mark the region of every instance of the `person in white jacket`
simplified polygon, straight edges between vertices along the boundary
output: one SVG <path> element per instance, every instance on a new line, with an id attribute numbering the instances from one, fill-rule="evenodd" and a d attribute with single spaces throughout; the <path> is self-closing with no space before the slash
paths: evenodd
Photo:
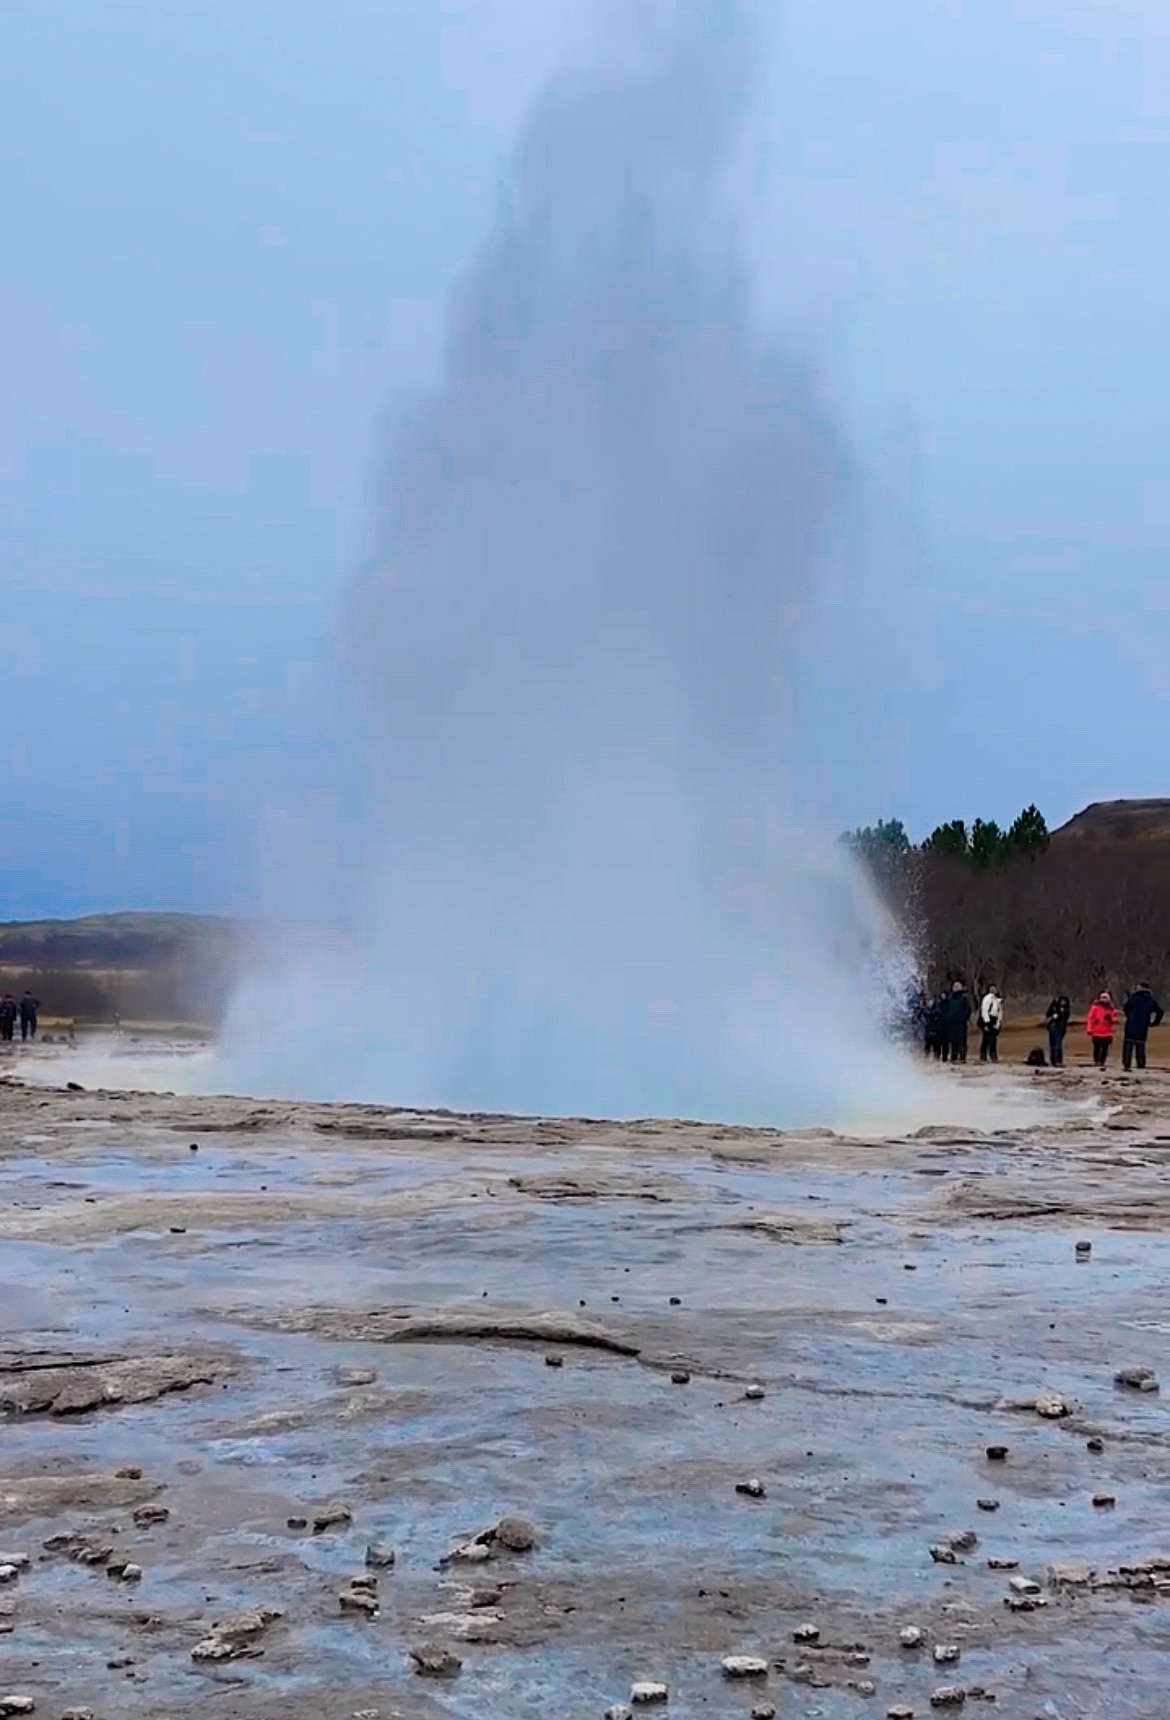
<path id="1" fill-rule="evenodd" d="M 998 1036 L 1003 1023 L 1003 1001 L 996 986 L 990 984 L 980 1004 L 979 1017 L 981 1031 L 980 1062 L 998 1062 Z"/>

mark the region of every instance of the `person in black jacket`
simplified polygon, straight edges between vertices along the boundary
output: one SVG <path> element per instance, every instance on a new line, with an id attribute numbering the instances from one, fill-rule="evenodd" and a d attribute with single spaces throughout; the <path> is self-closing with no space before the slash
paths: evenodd
<path id="1" fill-rule="evenodd" d="M 1059 995 L 1051 1000 L 1046 1011 L 1045 1022 L 1048 1034 L 1050 1063 L 1054 1067 L 1063 1067 L 1063 1043 L 1068 1030 L 1071 1014 L 1071 1001 L 1066 995 Z"/>
<path id="2" fill-rule="evenodd" d="M 971 1000 L 961 980 L 954 980 L 946 1004 L 946 1020 L 949 1055 L 951 1063 L 966 1062 L 968 1046 L 968 1026 L 972 1011 Z"/>
<path id="3" fill-rule="evenodd" d="M 1160 1025 L 1164 1016 L 1163 1008 L 1153 995 L 1147 982 L 1141 982 L 1126 998 L 1123 1010 L 1125 1021 L 1123 1044 L 1123 1068 L 1129 1072 L 1135 1060 L 1139 1070 L 1146 1069 L 1146 1045 L 1149 1028 Z"/>
<path id="4" fill-rule="evenodd" d="M 930 1002 L 926 1016 L 924 1032 L 924 1046 L 925 1054 L 939 1060 L 945 1056 L 947 1045 L 946 1011 L 947 993 L 941 993 Z"/>
<path id="5" fill-rule="evenodd" d="M 4 993 L 0 998 L 0 1040 L 7 1042 L 13 1040 L 13 1031 L 18 1011 L 15 998 L 9 993 Z"/>
<path id="6" fill-rule="evenodd" d="M 22 1040 L 35 1039 L 40 1002 L 26 989 L 19 1002 L 19 1015 Z"/>

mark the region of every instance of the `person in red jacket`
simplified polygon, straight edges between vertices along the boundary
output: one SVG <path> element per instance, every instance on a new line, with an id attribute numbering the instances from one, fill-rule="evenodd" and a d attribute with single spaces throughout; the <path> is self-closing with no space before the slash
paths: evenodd
<path id="1" fill-rule="evenodd" d="M 1096 1067 L 1105 1068 L 1118 1019 L 1118 1015 L 1108 991 L 1103 991 L 1090 1006 L 1086 1018 L 1086 1032 L 1092 1043 L 1093 1062 Z"/>

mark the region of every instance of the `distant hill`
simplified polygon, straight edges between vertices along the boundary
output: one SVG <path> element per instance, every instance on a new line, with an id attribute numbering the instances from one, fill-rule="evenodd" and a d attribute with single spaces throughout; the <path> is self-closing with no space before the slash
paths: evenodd
<path id="1" fill-rule="evenodd" d="M 1129 842 L 1170 839 L 1170 799 L 1124 799 L 1092 803 L 1053 832 L 1053 841 L 1077 840 L 1098 843 Z"/>
<path id="2" fill-rule="evenodd" d="M 28 988 L 40 999 L 45 1016 L 99 1023 L 127 1020 L 213 1026 L 219 1021 L 249 936 L 249 927 L 225 917 L 153 912 L 122 912 L 67 919 L 0 923 L 0 989 L 18 993 Z"/>

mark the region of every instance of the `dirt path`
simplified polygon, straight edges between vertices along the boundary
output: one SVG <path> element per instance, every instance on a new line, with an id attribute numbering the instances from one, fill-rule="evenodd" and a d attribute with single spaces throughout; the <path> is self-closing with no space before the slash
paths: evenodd
<path id="1" fill-rule="evenodd" d="M 643 1678 L 668 1683 L 670 1715 L 844 1716 L 902 1706 L 924 1716 L 939 1686 L 961 1686 L 977 1712 L 1053 1720 L 1164 1715 L 1164 1650 L 1170 1643 L 1167 1411 L 1160 1394 L 1114 1384 L 1119 1367 L 1170 1372 L 1170 1077 L 1104 1083 L 1074 1071 L 1039 1088 L 1066 1102 L 1036 1127 L 987 1133 L 943 1125 L 892 1141 L 668 1123 L 616 1124 L 0 1087 L 0 1551 L 19 1567 L 0 1581 L 0 1696 L 28 1695 L 41 1715 L 152 1716 L 600 1716 Z M 535 1527 L 531 1550 L 490 1539 L 451 1559 L 477 1533 L 510 1515 Z M 730 1654 L 761 1657 L 767 1677 L 731 1681 L 720 1664 Z M 463 1664 L 421 1676 L 408 1652 L 426 1644 Z M 365 1564 L 370 1542 L 394 1549 L 394 1563 Z M 958 1647 L 959 1661 L 934 1664 L 933 1646 Z"/>

